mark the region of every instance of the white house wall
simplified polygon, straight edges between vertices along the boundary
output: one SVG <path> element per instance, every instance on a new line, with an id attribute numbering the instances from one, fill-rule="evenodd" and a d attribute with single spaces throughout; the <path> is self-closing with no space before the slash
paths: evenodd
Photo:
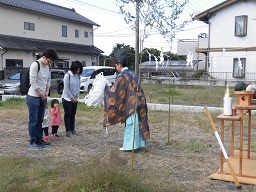
<path id="1" fill-rule="evenodd" d="M 240 58 L 238 57 L 245 58 L 246 58 L 246 69 L 245 69 L 247 73 L 254 72 L 255 72 L 256 66 L 256 53 L 255 51 L 245 52 L 241 52 L 235 51 L 237 52 L 224 52 L 224 54 L 221 52 L 212 52 L 210 57 L 209 64 L 210 62 L 209 71 L 214 72 L 233 72 L 233 62 L 234 58 Z"/>
<path id="2" fill-rule="evenodd" d="M 93 26 L 91 25 L 86 26 L 85 23 L 81 24 L 78 22 L 70 21 L 63 19 L 59 19 L 55 17 L 45 15 L 33 12 L 26 10 L 25 12 L 19 9 L 16 9 L 3 6 L 0 6 L 0 27 L 0 34 L 3 34 L 15 36 L 32 38 L 63 42 L 81 44 L 89 45 L 93 45 Z M 35 23 L 35 31 L 24 30 L 24 22 Z M 62 25 L 67 26 L 67 37 L 62 37 Z M 79 38 L 75 38 L 75 30 L 79 30 Z M 84 31 L 88 31 L 88 38 L 84 38 Z"/>
<path id="3" fill-rule="evenodd" d="M 256 3 L 248 1 L 239 1 L 239 2 L 232 4 L 228 6 L 223 9 L 219 10 L 211 16 L 210 21 L 210 43 L 209 47 L 212 49 L 217 48 L 234 48 L 234 50 L 237 48 L 254 47 L 256 46 L 256 40 L 255 36 L 256 32 Z M 222 51 L 216 52 L 209 52 L 209 61 L 210 65 L 209 70 L 211 72 L 233 72 L 233 59 L 239 57 L 246 58 L 246 73 L 251 72 L 256 72 L 256 63 L 255 65 L 256 57 L 256 52 L 254 51 L 225 51 L 223 54 Z M 247 28 L 247 35 L 238 37 L 234 35 L 235 25 L 235 16 L 239 16 L 242 15 L 248 15 Z M 214 58 L 215 58 L 216 65 L 214 65 Z"/>
<path id="4" fill-rule="evenodd" d="M 15 51 L 9 51 L 3 54 L 2 58 L 0 59 L 3 59 L 4 65 L 5 67 L 5 59 L 16 59 L 20 60 L 22 57 L 24 67 L 28 67 L 30 66 L 32 62 L 36 60 L 36 56 L 35 55 L 32 59 L 31 54 L 31 53 L 23 51 L 18 51 L 19 50 Z M 0 53 L 1 55 L 3 51 L 1 51 Z M 4 66 L 1 66 L 1 69 L 3 69 L 2 67 Z"/>
<path id="5" fill-rule="evenodd" d="M 0 69 L 0 70 L 4 70 L 4 69 L 6 65 L 6 59 L 22 59 L 23 61 L 23 67 L 29 67 L 33 61 L 34 62 L 37 58 L 36 55 L 35 55 L 31 57 L 31 52 L 27 52 L 22 50 L 21 51 L 17 50 L 7 51 L 9 52 L 4 53 L 4 50 L 0 50 L 1 59 L 0 63 L 3 63 L 3 67 L 1 64 Z M 71 61 L 75 61 L 76 60 L 81 61 L 85 61 L 87 66 L 89 66 L 93 63 L 91 62 L 96 62 L 97 64 L 97 57 L 93 57 L 93 58 L 89 55 L 81 54 L 77 53 L 61 52 L 57 52 L 61 59 L 61 57 L 65 57 L 70 62 L 69 66 L 71 65 Z M 56 61 L 55 64 L 57 64 Z M 43 53 L 38 53 L 41 54 Z M 59 62 L 61 62 L 60 60 Z"/>
<path id="6" fill-rule="evenodd" d="M 65 57 L 63 58 L 68 58 L 68 60 L 70 63 L 71 66 L 71 62 L 76 60 L 80 61 L 84 61 L 86 62 L 86 66 L 90 66 L 92 65 L 92 61 L 93 62 L 97 63 L 98 61 L 97 62 L 97 57 L 93 57 L 90 55 L 79 53 L 62 52 L 61 52 L 58 52 L 58 55 L 60 58 Z"/>

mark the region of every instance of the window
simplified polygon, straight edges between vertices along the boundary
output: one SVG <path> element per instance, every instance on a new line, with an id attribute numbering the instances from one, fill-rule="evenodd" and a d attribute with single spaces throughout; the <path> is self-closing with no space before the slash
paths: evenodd
<path id="1" fill-rule="evenodd" d="M 79 30 L 75 30 L 75 37 L 78 38 L 79 38 Z"/>
<path id="2" fill-rule="evenodd" d="M 67 37 L 67 26 L 63 25 L 62 26 L 62 37 Z"/>
<path id="3" fill-rule="evenodd" d="M 55 79 L 59 78 L 58 72 L 57 71 L 55 72 L 56 71 L 51 71 L 51 79 Z"/>
<path id="4" fill-rule="evenodd" d="M 65 67 L 63 67 L 63 63 L 64 62 L 60 61 L 56 64 L 57 68 L 61 69 Z"/>
<path id="5" fill-rule="evenodd" d="M 106 76 L 110 76 L 114 75 L 116 71 L 114 70 L 116 69 L 103 69 L 103 75 Z"/>
<path id="6" fill-rule="evenodd" d="M 84 37 L 87 38 L 88 38 L 88 32 L 86 30 L 84 33 Z"/>
<path id="7" fill-rule="evenodd" d="M 51 79 L 63 79 L 65 74 L 63 71 L 51 71 Z"/>
<path id="8" fill-rule="evenodd" d="M 14 80 L 20 80 L 20 72 L 18 72 L 13 75 L 9 77 L 9 79 Z"/>
<path id="9" fill-rule="evenodd" d="M 24 22 L 24 29 L 27 30 L 35 31 L 35 24 L 34 23 Z"/>
<path id="10" fill-rule="evenodd" d="M 236 16 L 235 19 L 235 36 L 246 36 L 247 34 L 247 15 L 243 15 L 241 16 Z"/>
<path id="11" fill-rule="evenodd" d="M 100 70 L 96 70 L 95 76 L 101 73 L 103 73 L 104 70 L 102 69 L 98 69 Z"/>
<path id="12" fill-rule="evenodd" d="M 86 68 L 86 61 L 81 61 L 84 68 L 85 66 Z"/>
<path id="13" fill-rule="evenodd" d="M 234 58 L 233 65 L 233 77 L 236 78 L 241 78 L 245 77 L 245 71 L 246 63 L 246 59 L 244 58 Z"/>
<path id="14" fill-rule="evenodd" d="M 6 59 L 6 67 L 9 68 L 22 68 L 23 66 L 23 60 L 11 59 Z"/>
<path id="15" fill-rule="evenodd" d="M 92 66 L 96 66 L 96 62 L 92 62 Z"/>
<path id="16" fill-rule="evenodd" d="M 63 69 L 64 68 L 69 68 L 69 60 L 65 60 L 64 63 Z"/>

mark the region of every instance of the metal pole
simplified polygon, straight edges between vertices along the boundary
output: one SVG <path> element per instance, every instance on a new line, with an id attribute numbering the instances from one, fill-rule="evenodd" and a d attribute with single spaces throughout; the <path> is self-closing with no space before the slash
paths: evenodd
<path id="1" fill-rule="evenodd" d="M 209 21 L 208 26 L 209 26 L 208 29 L 208 41 L 207 54 L 207 58 L 206 62 L 205 71 L 207 73 L 209 69 L 208 68 L 209 64 L 209 60 L 210 48 L 210 36 L 211 28 L 211 24 Z"/>
<path id="2" fill-rule="evenodd" d="M 167 142 L 169 145 L 170 141 L 170 122 L 171 120 L 170 121 L 171 116 L 171 112 L 170 108 L 171 102 L 170 103 L 171 97 L 170 99 L 171 93 L 171 74 L 170 76 L 171 72 L 171 60 L 170 58 L 170 63 L 169 78 L 169 103 L 168 112 L 169 116 L 168 123 L 168 142 Z M 172 96 L 172 105 L 173 103 L 173 94 Z"/>
<path id="3" fill-rule="evenodd" d="M 197 52 L 197 73 L 198 71 L 199 65 L 198 67 L 199 59 L 199 52 Z M 200 35 L 198 35 L 198 47 L 197 47 L 199 50 L 199 39 Z"/>
<path id="4" fill-rule="evenodd" d="M 139 7 L 139 1 L 141 0 L 136 0 L 136 32 L 135 47 L 135 73 L 138 77 L 139 76 L 138 72 L 139 74 L 139 10 L 140 12 Z"/>

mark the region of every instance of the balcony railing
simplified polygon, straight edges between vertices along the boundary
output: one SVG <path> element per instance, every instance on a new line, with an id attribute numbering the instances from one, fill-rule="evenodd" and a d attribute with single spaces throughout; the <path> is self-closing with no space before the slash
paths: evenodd
<path id="1" fill-rule="evenodd" d="M 256 73 L 244 73 L 239 75 L 235 74 L 235 76 L 233 72 L 200 72 L 202 73 L 194 72 L 187 72 L 182 74 L 182 75 L 184 78 L 185 79 L 189 79 L 194 80 L 192 79 L 205 80 L 213 80 L 230 81 L 256 81 Z"/>

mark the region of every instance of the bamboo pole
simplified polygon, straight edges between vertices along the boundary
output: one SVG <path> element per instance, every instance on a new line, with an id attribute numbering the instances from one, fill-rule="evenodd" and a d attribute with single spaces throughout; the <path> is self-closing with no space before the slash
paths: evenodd
<path id="1" fill-rule="evenodd" d="M 205 111 L 211 124 L 214 131 L 215 135 L 217 139 L 223 154 L 224 158 L 225 158 L 231 174 L 235 183 L 235 186 L 238 187 L 240 186 L 239 182 L 236 175 L 235 174 L 234 170 L 229 160 L 228 156 L 221 140 L 217 130 L 211 116 L 207 107 L 208 106 L 204 106 Z"/>
<path id="2" fill-rule="evenodd" d="M 134 130 L 133 134 L 132 149 L 132 171 L 134 168 L 134 144 L 135 138 L 136 128 L 136 124 L 137 120 L 136 122 L 137 108 L 138 92 L 139 87 L 140 83 L 140 68 L 138 65 L 138 82 L 136 92 L 135 106 L 134 115 Z M 142 56 L 141 54 L 139 65 L 141 64 Z"/>

